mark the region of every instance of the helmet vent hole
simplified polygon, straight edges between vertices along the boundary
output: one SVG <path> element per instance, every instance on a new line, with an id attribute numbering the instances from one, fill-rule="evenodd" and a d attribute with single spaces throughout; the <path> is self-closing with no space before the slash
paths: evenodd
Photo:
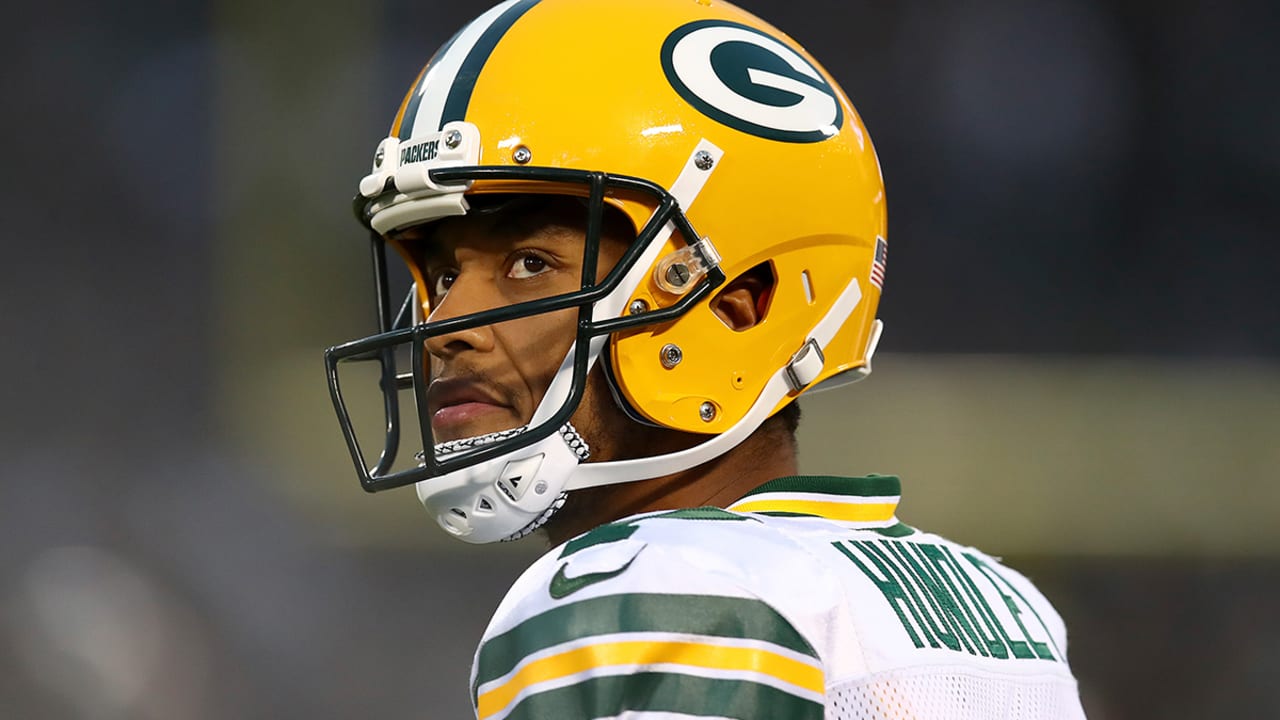
<path id="1" fill-rule="evenodd" d="M 465 520 L 467 518 L 467 514 L 462 510 L 458 508 L 450 508 L 450 513 L 456 516 Z"/>
<path id="2" fill-rule="evenodd" d="M 811 305 L 814 303 L 815 299 L 810 272 L 806 269 L 801 272 L 801 280 L 805 294 L 806 302 Z"/>

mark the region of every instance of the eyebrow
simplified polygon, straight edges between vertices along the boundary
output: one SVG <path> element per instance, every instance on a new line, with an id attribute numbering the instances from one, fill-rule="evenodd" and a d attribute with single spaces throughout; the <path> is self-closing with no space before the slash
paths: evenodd
<path id="1" fill-rule="evenodd" d="M 547 227 L 568 225 L 563 208 L 557 205 L 557 200 L 566 196 L 540 195 L 519 195 L 496 202 L 483 203 L 477 202 L 471 211 L 475 216 L 492 218 L 492 223 L 486 231 L 504 240 L 513 241 L 534 237 Z M 440 243 L 433 241 L 439 224 L 442 221 L 407 228 L 395 238 L 408 248 L 422 262 L 441 259 L 447 254 Z M 583 205 L 581 223 L 585 227 L 587 209 Z"/>

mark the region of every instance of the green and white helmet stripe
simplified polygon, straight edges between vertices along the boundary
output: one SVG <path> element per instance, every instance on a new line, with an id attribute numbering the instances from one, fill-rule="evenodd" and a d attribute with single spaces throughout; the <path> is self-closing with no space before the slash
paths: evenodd
<path id="1" fill-rule="evenodd" d="M 537 4 L 538 0 L 508 0 L 487 11 L 462 29 L 440 49 L 415 88 L 401 122 L 399 137 L 403 140 L 438 131 L 445 123 L 463 119 L 479 73 L 496 45 L 516 21 L 533 6 Z"/>

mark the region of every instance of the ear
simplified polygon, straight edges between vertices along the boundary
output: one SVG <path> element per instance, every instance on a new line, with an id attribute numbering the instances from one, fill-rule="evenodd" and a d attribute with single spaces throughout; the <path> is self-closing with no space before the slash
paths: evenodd
<path id="1" fill-rule="evenodd" d="M 758 268 L 754 268 L 731 281 L 712 299 L 710 306 L 719 318 L 733 331 L 742 331 L 752 328 L 763 319 L 769 294 L 772 289 L 772 274 L 768 272 L 757 272 Z"/>

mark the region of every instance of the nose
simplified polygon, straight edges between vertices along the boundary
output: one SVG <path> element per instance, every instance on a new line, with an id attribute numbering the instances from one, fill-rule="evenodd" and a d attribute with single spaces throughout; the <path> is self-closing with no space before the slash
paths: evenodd
<path id="1" fill-rule="evenodd" d="M 436 302 L 426 322 L 431 323 L 461 317 L 495 307 L 497 303 L 485 289 L 485 284 L 472 276 L 462 272 L 454 281 L 447 293 Z M 447 359 L 469 350 L 484 352 L 492 351 L 494 344 L 493 327 L 485 325 L 472 328 L 453 331 L 428 338 L 425 343 L 427 352 L 433 357 Z"/>

